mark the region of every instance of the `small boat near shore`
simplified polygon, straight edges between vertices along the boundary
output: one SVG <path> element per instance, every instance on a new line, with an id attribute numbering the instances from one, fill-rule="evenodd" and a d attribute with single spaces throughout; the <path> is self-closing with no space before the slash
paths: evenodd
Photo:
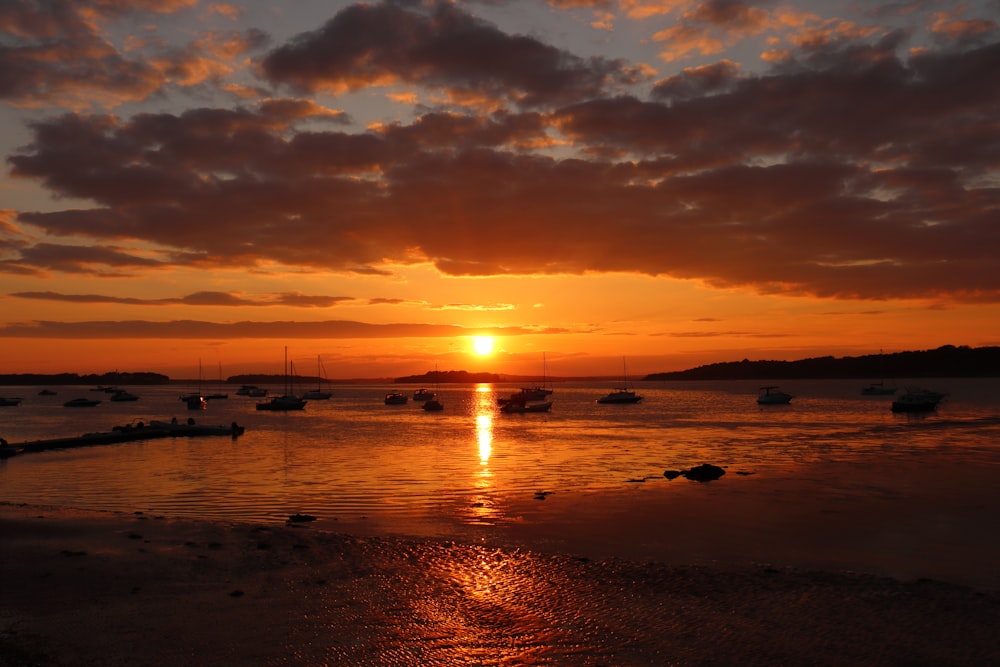
<path id="1" fill-rule="evenodd" d="M 633 390 L 629 388 L 627 369 L 625 364 L 625 360 L 623 357 L 623 383 L 622 387 L 615 389 L 604 396 L 595 400 L 599 404 L 633 404 L 638 403 L 644 399 Z"/>
<path id="2" fill-rule="evenodd" d="M 9 398 L 5 397 L 0 397 L 0 406 L 4 406 L 11 407 L 17 406 L 21 403 L 23 399 L 18 397 L 13 397 Z"/>

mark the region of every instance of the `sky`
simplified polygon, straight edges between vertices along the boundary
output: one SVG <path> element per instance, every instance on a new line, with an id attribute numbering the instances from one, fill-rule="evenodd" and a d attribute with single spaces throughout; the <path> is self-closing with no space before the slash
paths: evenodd
<path id="1" fill-rule="evenodd" d="M 285 347 L 300 373 L 321 366 L 331 378 L 397 377 L 437 369 L 520 374 L 635 376 L 723 361 L 864 355 L 956 345 L 1000 344 L 1000 2 L 888 1 L 598 0 L 407 2 L 136 0 L 0 0 L 0 373 L 156 372 L 192 378 L 201 364 L 225 375 L 282 372 Z"/>

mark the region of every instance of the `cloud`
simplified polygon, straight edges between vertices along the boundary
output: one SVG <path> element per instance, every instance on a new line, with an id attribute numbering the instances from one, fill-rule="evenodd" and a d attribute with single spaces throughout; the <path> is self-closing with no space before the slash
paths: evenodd
<path id="1" fill-rule="evenodd" d="M 623 62 L 599 58 L 582 58 L 527 36 L 511 35 L 443 1 L 425 8 L 403 3 L 356 4 L 343 9 L 318 30 L 302 34 L 267 54 L 260 62 L 261 73 L 274 84 L 286 84 L 303 93 L 324 90 L 336 93 L 398 83 L 415 84 L 447 90 L 458 98 L 471 99 L 509 100 L 527 108 L 600 94 L 610 85 L 632 83 L 644 75 L 641 68 L 627 67 Z"/>
<path id="2" fill-rule="evenodd" d="M 16 298 L 67 302 L 74 303 L 96 303 L 150 306 L 178 305 L 224 307 L 234 307 L 289 306 L 307 308 L 322 308 L 331 307 L 346 301 L 352 301 L 354 297 L 315 295 L 308 295 L 297 292 L 271 294 L 252 297 L 247 297 L 238 293 L 210 291 L 198 292 L 179 297 L 153 299 L 91 294 L 67 294 L 49 291 L 37 292 L 12 292 L 8 296 Z"/>
<path id="3" fill-rule="evenodd" d="M 512 103 L 487 114 L 447 104 L 413 118 L 354 132 L 342 113 L 304 98 L 268 98 L 253 105 L 119 116 L 75 113 L 35 120 L 30 144 L 8 158 L 13 176 L 35 180 L 55 196 L 93 202 L 93 207 L 18 213 L 16 224 L 48 236 L 44 244 L 21 237 L 3 247 L 2 271 L 126 272 L 179 266 L 248 269 L 277 265 L 304 270 L 384 274 L 387 266 L 429 262 L 448 275 L 471 276 L 633 272 L 774 293 L 869 299 L 908 298 L 996 302 L 1000 297 L 995 251 L 1000 245 L 998 87 L 986 85 L 1000 68 L 1000 43 L 963 40 L 910 51 L 905 31 L 872 32 L 843 22 L 797 31 L 767 71 L 755 74 L 728 60 L 683 70 L 654 84 L 648 93 L 616 94 L 614 84 L 629 68 L 574 57 L 534 39 L 510 35 L 453 7 L 374 4 L 348 7 L 319 29 L 273 49 L 260 63 L 270 80 L 307 89 L 382 85 L 387 77 L 416 85 L 472 90 Z M 704 24 L 753 27 L 756 14 L 718 3 L 698 14 Z M 443 56 L 474 35 L 484 48 L 459 62 Z M 385 31 L 360 30 L 382 20 Z"/>
<path id="4" fill-rule="evenodd" d="M 99 339 L 258 339 L 262 338 L 285 339 L 373 339 L 396 338 L 448 338 L 486 333 L 501 336 L 533 335 L 567 333 L 563 328 L 542 329 L 520 327 L 466 328 L 455 325 L 411 323 L 374 324 L 351 321 L 334 320 L 315 322 L 301 322 L 283 321 L 257 322 L 247 321 L 228 323 L 188 320 L 175 320 L 163 322 L 140 320 L 120 321 L 91 321 L 77 322 L 35 321 L 0 325 L 0 338 Z"/>

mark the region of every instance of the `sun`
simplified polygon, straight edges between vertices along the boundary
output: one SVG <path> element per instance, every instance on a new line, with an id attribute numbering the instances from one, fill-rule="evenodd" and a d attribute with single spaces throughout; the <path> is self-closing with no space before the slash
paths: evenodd
<path id="1" fill-rule="evenodd" d="M 492 353 L 494 348 L 494 340 L 492 336 L 473 336 L 472 341 L 473 349 L 476 354 L 480 356 L 486 356 Z"/>

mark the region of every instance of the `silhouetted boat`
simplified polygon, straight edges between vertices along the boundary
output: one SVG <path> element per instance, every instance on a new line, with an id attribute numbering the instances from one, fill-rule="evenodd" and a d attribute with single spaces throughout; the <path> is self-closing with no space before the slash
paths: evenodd
<path id="1" fill-rule="evenodd" d="M 56 392 L 52 390 L 46 389 L 44 389 L 38 392 L 39 397 L 40 396 L 52 396 L 56 395 Z"/>
<path id="2" fill-rule="evenodd" d="M 886 387 L 883 382 L 874 382 L 861 389 L 861 394 L 870 396 L 883 395 L 894 395 L 897 391 L 897 387 Z"/>
<path id="3" fill-rule="evenodd" d="M 268 390 L 252 385 L 242 385 L 240 389 L 235 392 L 236 395 L 254 397 L 266 397 Z"/>
<path id="4" fill-rule="evenodd" d="M 788 404 L 794 396 L 782 391 L 776 386 L 766 386 L 760 388 L 760 392 L 757 399 L 757 403 L 761 405 L 773 405 Z"/>
<path id="5" fill-rule="evenodd" d="M 910 388 L 908 387 L 904 393 L 898 397 L 892 402 L 891 409 L 894 412 L 929 412 L 935 410 L 940 402 L 945 396 L 945 394 L 920 388 Z"/>
<path id="6" fill-rule="evenodd" d="M 500 407 L 500 411 L 507 414 L 512 414 L 535 413 L 548 412 L 552 406 L 552 401 L 537 402 L 531 403 L 526 402 L 510 401 Z"/>
<path id="7" fill-rule="evenodd" d="M 63 407 L 94 407 L 101 403 L 101 401 L 96 399 L 78 398 L 65 402 Z"/>
<path id="8" fill-rule="evenodd" d="M 287 352 L 287 347 L 285 347 L 284 375 L 285 381 L 284 394 L 273 398 L 269 401 L 256 404 L 256 410 L 261 411 L 285 411 L 300 410 L 304 409 L 307 401 L 301 398 L 295 396 L 289 392 L 289 382 Z"/>
<path id="9" fill-rule="evenodd" d="M 390 392 L 385 395 L 384 403 L 387 405 L 402 405 L 408 403 L 408 397 L 400 392 Z"/>
<path id="10" fill-rule="evenodd" d="M 310 390 L 304 393 L 303 398 L 311 400 L 326 400 L 331 398 L 333 392 L 323 390 L 322 383 L 325 379 L 325 370 L 323 367 L 320 356 L 317 354 L 317 388 L 314 390 Z M 327 379 L 327 383 L 329 386 L 329 382 Z"/>
<path id="11" fill-rule="evenodd" d="M 623 386 L 614 390 L 606 395 L 597 399 L 597 403 L 602 404 L 633 404 L 639 402 L 644 398 L 628 387 L 628 380 L 627 371 L 623 357 Z"/>
<path id="12" fill-rule="evenodd" d="M 433 399 L 436 394 L 424 388 L 420 388 L 413 392 L 413 400 L 418 401 L 427 401 Z"/>
<path id="13" fill-rule="evenodd" d="M 131 393 L 125 390 L 120 389 L 112 393 L 109 400 L 115 402 L 130 402 L 139 400 L 139 396 Z"/>
<path id="14" fill-rule="evenodd" d="M 0 406 L 6 406 L 10 407 L 17 406 L 22 402 L 23 398 L 13 397 L 8 398 L 0 397 Z"/>
<path id="15" fill-rule="evenodd" d="M 439 401 L 435 398 L 431 398 L 424 401 L 422 407 L 423 410 L 428 411 L 440 411 L 444 409 L 443 403 Z"/>

